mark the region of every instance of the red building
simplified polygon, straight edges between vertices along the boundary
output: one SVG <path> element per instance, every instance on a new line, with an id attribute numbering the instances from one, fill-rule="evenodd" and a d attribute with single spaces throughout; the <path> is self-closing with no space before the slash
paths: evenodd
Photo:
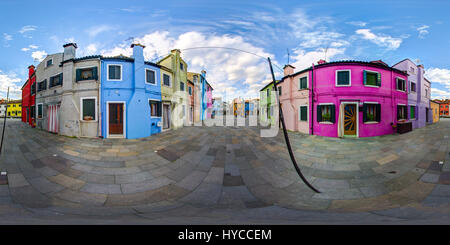
<path id="1" fill-rule="evenodd" d="M 32 64 L 28 67 L 29 73 L 28 78 L 25 84 L 23 85 L 22 90 L 22 122 L 23 122 L 27 123 L 33 127 L 35 126 L 35 114 L 36 112 L 35 107 L 36 85 L 35 68 Z"/>
<path id="2" fill-rule="evenodd" d="M 449 112 L 450 100 L 447 99 L 445 100 L 438 101 L 439 105 L 440 116 L 450 116 Z"/>

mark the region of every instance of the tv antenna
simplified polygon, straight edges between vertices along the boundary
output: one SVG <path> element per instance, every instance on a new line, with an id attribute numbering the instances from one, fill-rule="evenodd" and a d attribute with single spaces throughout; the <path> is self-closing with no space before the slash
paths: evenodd
<path id="1" fill-rule="evenodd" d="M 290 56 L 289 49 L 287 49 L 287 64 L 290 64 Z"/>

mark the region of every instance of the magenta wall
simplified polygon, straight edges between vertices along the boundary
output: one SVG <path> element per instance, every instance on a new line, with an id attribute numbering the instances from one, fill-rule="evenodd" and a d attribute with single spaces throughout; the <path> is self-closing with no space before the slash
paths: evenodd
<path id="1" fill-rule="evenodd" d="M 329 64 L 326 66 L 315 67 L 314 71 L 310 71 L 310 78 L 313 72 L 314 92 L 314 107 L 313 134 L 316 135 L 332 137 L 338 137 L 338 123 L 340 102 L 378 102 L 381 106 L 381 122 L 373 124 L 363 123 L 363 112 L 360 110 L 358 114 L 359 130 L 359 137 L 366 137 L 377 136 L 387 134 L 392 134 L 394 131 L 390 122 L 397 124 L 397 104 L 407 105 L 408 100 L 407 93 L 396 90 L 395 78 L 398 77 L 407 80 L 407 76 L 402 73 L 396 71 L 392 71 L 387 67 L 385 69 L 367 64 L 353 63 L 341 64 Z M 317 105 L 323 103 L 334 103 L 336 112 L 335 124 L 323 124 L 317 122 Z M 381 87 L 370 87 L 364 86 L 363 75 L 364 69 L 381 73 Z M 335 78 L 336 70 L 351 70 L 351 87 L 336 87 L 335 82 Z M 357 107 L 363 107 L 359 103 Z"/>

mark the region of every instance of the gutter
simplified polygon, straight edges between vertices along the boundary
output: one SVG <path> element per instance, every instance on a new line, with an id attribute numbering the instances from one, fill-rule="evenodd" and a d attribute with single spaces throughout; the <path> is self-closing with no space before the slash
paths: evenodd
<path id="1" fill-rule="evenodd" d="M 314 62 L 312 65 L 311 82 L 311 113 L 310 122 L 311 126 L 310 131 L 311 129 L 311 135 L 314 135 L 314 126 L 313 128 L 314 120 Z"/>

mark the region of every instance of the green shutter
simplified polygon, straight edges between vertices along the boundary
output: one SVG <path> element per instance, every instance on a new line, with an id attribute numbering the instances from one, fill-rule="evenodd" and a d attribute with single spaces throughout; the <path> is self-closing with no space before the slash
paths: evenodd
<path id="1" fill-rule="evenodd" d="M 317 122 L 321 122 L 322 120 L 322 112 L 321 107 L 319 104 L 317 107 Z"/>
<path id="2" fill-rule="evenodd" d="M 92 71 L 93 75 L 93 79 L 96 80 L 98 80 L 98 68 L 97 67 L 93 67 Z"/>
<path id="3" fill-rule="evenodd" d="M 334 123 L 335 123 L 335 107 L 334 103 L 331 107 L 331 122 Z"/>
<path id="4" fill-rule="evenodd" d="M 377 86 L 381 86 L 381 73 L 377 73 Z"/>
<path id="5" fill-rule="evenodd" d="M 76 72 L 76 81 L 80 81 L 81 79 L 81 69 L 77 69 Z"/>
<path id="6" fill-rule="evenodd" d="M 363 81 L 364 85 L 366 85 L 367 75 L 367 73 L 364 69 L 363 74 Z"/>
<path id="7" fill-rule="evenodd" d="M 381 121 L 381 106 L 382 105 L 378 104 L 376 106 L 376 121 L 379 122 Z"/>
<path id="8" fill-rule="evenodd" d="M 367 104 L 364 103 L 363 106 L 363 122 L 367 122 L 367 111 L 368 107 L 367 109 Z"/>

